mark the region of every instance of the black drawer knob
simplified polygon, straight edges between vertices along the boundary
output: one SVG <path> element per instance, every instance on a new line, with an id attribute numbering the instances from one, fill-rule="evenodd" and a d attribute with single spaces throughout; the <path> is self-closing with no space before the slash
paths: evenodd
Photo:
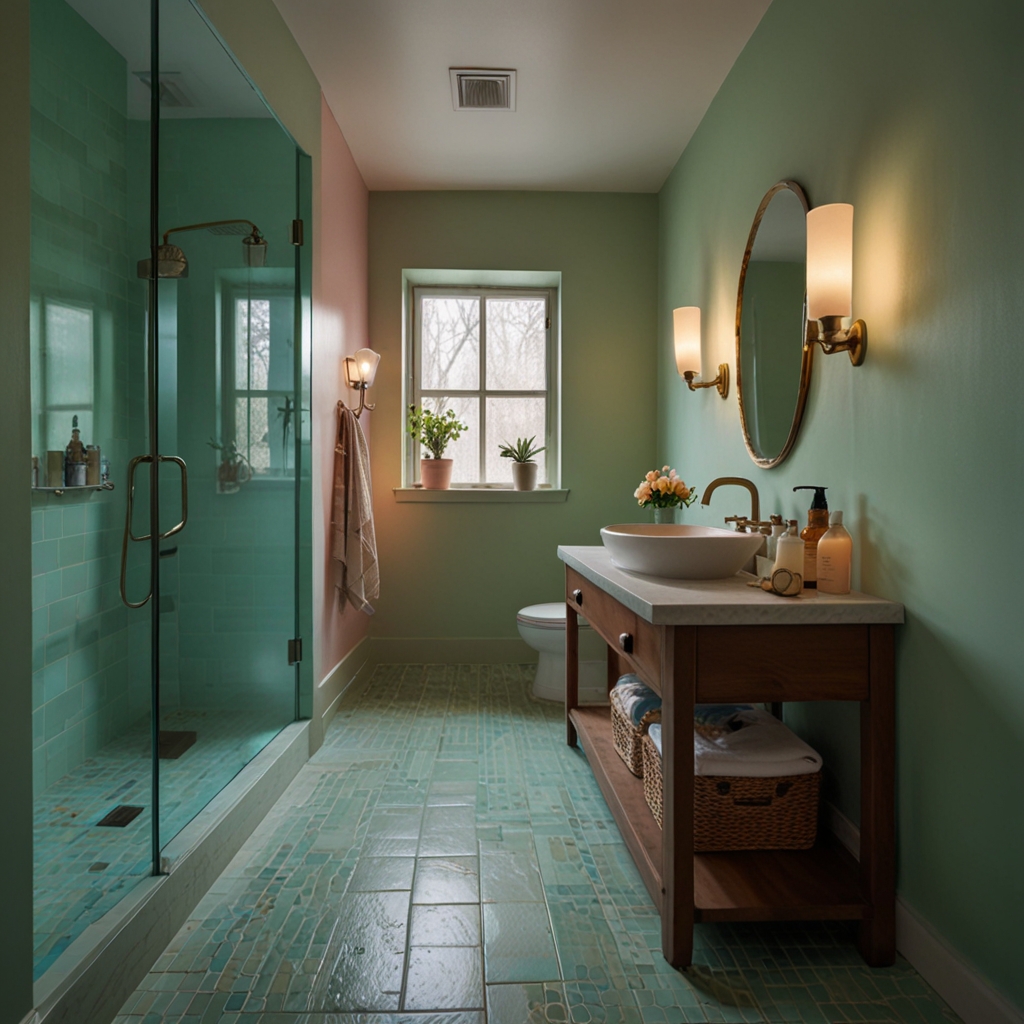
<path id="1" fill-rule="evenodd" d="M 633 636 L 629 633 L 622 633 L 619 637 L 619 641 L 620 647 L 624 653 L 632 654 L 633 650 Z"/>
<path id="2" fill-rule="evenodd" d="M 572 596 L 575 602 L 578 606 L 582 606 L 583 602 L 583 594 L 580 589 L 576 589 L 572 591 Z"/>

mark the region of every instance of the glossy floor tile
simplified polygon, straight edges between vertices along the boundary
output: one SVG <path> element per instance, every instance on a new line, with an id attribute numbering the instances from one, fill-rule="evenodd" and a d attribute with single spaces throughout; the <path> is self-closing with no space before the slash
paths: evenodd
<path id="1" fill-rule="evenodd" d="M 41 975 L 86 927 L 107 912 L 141 879 L 151 874 L 151 751 L 150 725 L 147 719 L 116 738 L 36 797 L 34 812 L 34 908 L 35 978 Z M 196 731 L 197 741 L 177 759 L 161 761 L 161 844 L 168 842 L 287 723 L 267 714 L 212 709 L 195 711 L 165 709 L 161 724 L 164 729 Z M 119 803 L 143 807 L 143 812 L 124 828 L 96 827 L 96 823 Z"/>
<path id="2" fill-rule="evenodd" d="M 949 1024 L 958 1020 L 904 960 L 883 971 L 866 968 L 856 951 L 852 927 L 822 924 L 697 926 L 695 964 L 685 972 L 674 971 L 660 955 L 660 922 L 582 754 L 565 747 L 561 708 L 529 698 L 530 666 L 388 666 L 379 668 L 361 693 L 353 694 L 331 724 L 327 738 L 191 917 L 117 1018 L 117 1024 L 679 1024 L 687 1022 Z"/>

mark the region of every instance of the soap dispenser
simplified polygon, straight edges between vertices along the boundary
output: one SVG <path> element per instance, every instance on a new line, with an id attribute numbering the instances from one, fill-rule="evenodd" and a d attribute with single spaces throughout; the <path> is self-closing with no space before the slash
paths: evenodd
<path id="1" fill-rule="evenodd" d="M 829 528 L 829 520 L 828 507 L 825 495 L 827 487 L 806 485 L 793 488 L 794 492 L 800 490 L 809 489 L 815 491 L 808 515 L 808 524 L 800 535 L 805 542 L 804 555 L 803 580 L 805 588 L 817 588 L 817 548 L 819 540 Z"/>
<path id="2" fill-rule="evenodd" d="M 804 564 L 804 544 L 797 532 L 798 520 L 789 520 L 788 532 L 779 538 L 777 544 L 777 553 L 773 571 L 781 569 L 786 569 L 795 574 L 802 575 Z"/>

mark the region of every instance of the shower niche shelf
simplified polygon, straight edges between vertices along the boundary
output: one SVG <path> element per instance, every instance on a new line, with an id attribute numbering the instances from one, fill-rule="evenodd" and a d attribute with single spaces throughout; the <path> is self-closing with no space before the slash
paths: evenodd
<path id="1" fill-rule="evenodd" d="M 111 491 L 115 489 L 115 484 L 109 481 L 101 484 L 57 487 L 35 486 L 31 488 L 34 493 L 42 493 L 53 494 L 57 496 L 62 496 L 66 494 L 75 495 L 96 491 Z"/>

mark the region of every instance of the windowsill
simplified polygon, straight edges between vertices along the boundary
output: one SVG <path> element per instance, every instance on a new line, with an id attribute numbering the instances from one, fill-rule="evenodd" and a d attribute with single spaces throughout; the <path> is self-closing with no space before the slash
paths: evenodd
<path id="1" fill-rule="evenodd" d="M 446 490 L 430 490 L 419 487 L 393 487 L 396 502 L 404 503 L 564 503 L 568 497 L 570 490 L 544 487 L 529 491 L 517 491 L 511 488 L 462 488 L 456 487 Z"/>

